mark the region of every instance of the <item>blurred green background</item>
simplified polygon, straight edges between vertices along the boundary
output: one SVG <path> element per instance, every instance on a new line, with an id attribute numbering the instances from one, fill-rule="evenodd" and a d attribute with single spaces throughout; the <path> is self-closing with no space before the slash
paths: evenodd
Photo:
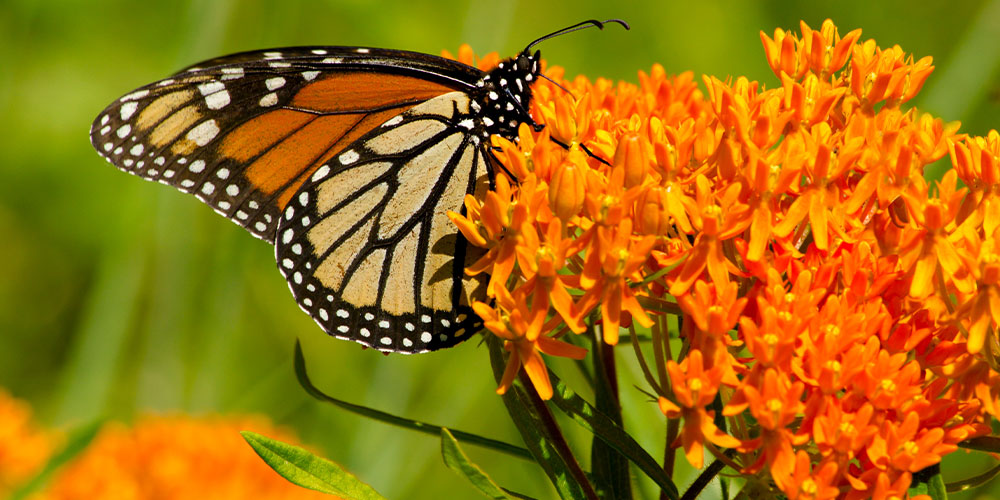
<path id="1" fill-rule="evenodd" d="M 244 50 L 297 45 L 364 45 L 438 53 L 468 41 L 479 54 L 495 50 L 509 56 L 537 36 L 587 18 L 623 17 L 633 30 L 586 31 L 546 42 L 540 47 L 550 63 L 565 66 L 567 73 L 636 81 L 636 71 L 659 61 L 671 74 L 687 70 L 721 77 L 745 75 L 770 87 L 778 83 L 765 63 L 758 33 L 780 27 L 797 31 L 800 18 L 816 29 L 829 16 L 844 33 L 858 27 L 884 47 L 898 44 L 917 57 L 933 56 L 937 67 L 915 105 L 948 120 L 961 120 L 965 132 L 983 135 L 1000 121 L 1000 1 L 912 2 L 616 2 L 443 2 L 354 0 L 339 2 L 241 0 L 170 2 L 1 0 L 0 5 L 0 343 L 0 385 L 33 404 L 43 423 L 66 427 L 103 415 L 126 420 L 141 412 L 264 413 L 392 498 L 473 498 L 477 493 L 441 464 L 437 439 L 370 422 L 311 400 L 296 384 L 291 364 L 294 340 L 301 339 L 315 383 L 331 395 L 399 414 L 520 443 L 494 390 L 486 350 L 474 341 L 444 352 L 415 356 L 387 356 L 327 337 L 297 308 L 275 266 L 271 248 L 215 214 L 193 198 L 118 172 L 92 152 L 87 137 L 91 121 L 112 99 L 201 59 Z M 663 416 L 634 386 L 642 377 L 621 355 L 626 424 L 654 456 L 662 454 Z M 502 484 L 543 499 L 554 495 L 541 472 L 527 463 L 471 448 L 466 451 Z M 986 470 L 981 456 L 959 456 L 945 463 L 946 479 L 953 480 Z M 568 421 L 565 426 L 583 456 L 589 456 L 584 432 Z M 676 477 L 682 491 L 694 474 L 684 470 Z M 572 367 L 555 363 L 556 372 L 572 374 Z"/>

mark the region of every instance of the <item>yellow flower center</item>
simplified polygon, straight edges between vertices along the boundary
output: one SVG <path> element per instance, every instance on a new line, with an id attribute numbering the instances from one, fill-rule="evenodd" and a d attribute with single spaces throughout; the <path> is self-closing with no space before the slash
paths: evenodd
<path id="1" fill-rule="evenodd" d="M 605 194 L 600 196 L 599 200 L 600 206 L 599 221 L 603 221 L 607 219 L 608 213 L 611 207 L 616 206 L 620 201 L 617 197 Z"/>
<path id="2" fill-rule="evenodd" d="M 895 392 L 896 388 L 896 384 L 892 380 L 884 379 L 879 383 L 879 387 L 882 391 L 889 392 Z"/>
<path id="3" fill-rule="evenodd" d="M 818 491 L 818 486 L 812 478 L 808 478 L 800 483 L 799 490 L 800 494 L 805 495 L 812 497 L 816 495 Z"/>
<path id="4" fill-rule="evenodd" d="M 842 367 L 838 360 L 829 360 L 824 364 L 825 368 L 835 373 L 836 374 L 840 374 Z"/>
<path id="5" fill-rule="evenodd" d="M 917 455 L 920 450 L 919 446 L 915 442 L 911 440 L 906 442 L 903 446 L 904 451 L 911 455 Z"/>
<path id="6" fill-rule="evenodd" d="M 777 413 L 781 410 L 784 404 L 781 400 L 776 398 L 772 398 L 767 401 L 766 406 L 768 410 L 772 412 Z"/>
<path id="7" fill-rule="evenodd" d="M 857 433 L 855 426 L 850 422 L 843 422 L 837 427 L 841 435 L 849 436 L 853 436 Z"/>

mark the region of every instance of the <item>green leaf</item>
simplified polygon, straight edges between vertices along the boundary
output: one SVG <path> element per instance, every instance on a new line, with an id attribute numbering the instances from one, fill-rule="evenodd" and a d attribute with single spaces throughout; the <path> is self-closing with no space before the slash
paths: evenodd
<path id="1" fill-rule="evenodd" d="M 297 485 L 314 490 L 335 495 L 354 500 L 376 500 L 384 498 L 371 487 L 333 462 L 317 456 L 302 448 L 281 442 L 250 431 L 242 431 L 241 434 L 254 450 L 270 467 L 287 480 Z"/>
<path id="2" fill-rule="evenodd" d="M 979 487 L 985 484 L 996 477 L 1000 472 L 1000 464 L 981 474 L 959 481 L 946 484 L 946 491 L 951 492 L 959 492 L 974 488 Z"/>
<path id="3" fill-rule="evenodd" d="M 910 497 L 918 495 L 928 495 L 934 500 L 946 500 L 948 497 L 941 473 L 940 464 L 935 464 L 914 473 L 912 482 L 908 492 Z"/>
<path id="4" fill-rule="evenodd" d="M 565 385 L 555 374 L 550 371 L 549 375 L 554 387 L 554 395 L 551 401 L 571 418 L 631 461 L 651 479 L 667 493 L 668 497 L 675 500 L 679 498 L 678 489 L 656 460 L 650 455 L 628 434 L 608 417 L 599 411 Z"/>
<path id="5" fill-rule="evenodd" d="M 378 410 L 337 399 L 327 395 L 318 389 L 311 381 L 308 376 L 300 343 L 296 341 L 294 360 L 294 367 L 298 381 L 308 394 L 321 401 L 327 402 L 356 414 L 392 425 L 436 436 L 446 427 L 425 422 L 400 417 Z M 497 440 L 458 430 L 452 430 L 453 435 L 460 441 L 467 444 L 472 444 L 504 453 L 527 460 L 533 460 L 531 453 L 524 448 Z"/>
<path id="6" fill-rule="evenodd" d="M 76 457 L 88 447 L 100 430 L 104 422 L 103 420 L 97 420 L 79 428 L 70 434 L 67 443 L 59 453 L 53 456 L 36 476 L 12 493 L 8 500 L 20 500 L 26 498 L 40 489 L 58 469 Z"/>
<path id="7" fill-rule="evenodd" d="M 603 340 L 593 336 L 599 333 L 592 327 L 590 332 L 593 343 L 591 354 L 595 376 L 594 391 L 597 410 L 607 416 L 616 427 L 621 428 L 623 424 L 618 395 L 614 353 L 611 347 L 603 344 Z M 615 449 L 594 433 L 591 446 L 591 469 L 593 476 L 600 478 L 603 486 L 607 491 L 601 496 L 622 499 L 632 498 L 632 492 L 628 461 Z"/>
<path id="8" fill-rule="evenodd" d="M 494 482 L 483 470 L 469 460 L 467 456 L 461 449 L 458 442 L 448 429 L 444 428 L 441 431 L 441 439 L 442 453 L 445 464 L 451 469 L 467 479 L 472 485 L 489 498 L 507 500 L 512 500 L 512 497 L 508 496 L 501 487 Z"/>
<path id="9" fill-rule="evenodd" d="M 545 426 L 540 415 L 535 411 L 524 389 L 514 384 L 502 396 L 502 400 L 507 408 L 509 414 L 535 460 L 542 468 L 562 498 L 567 499 L 587 498 L 583 485 L 576 479 L 564 457 L 560 456 L 553 442 L 544 432 Z M 501 340 L 490 334 L 486 340 L 495 377 L 499 381 L 505 369 L 505 362 Z"/>

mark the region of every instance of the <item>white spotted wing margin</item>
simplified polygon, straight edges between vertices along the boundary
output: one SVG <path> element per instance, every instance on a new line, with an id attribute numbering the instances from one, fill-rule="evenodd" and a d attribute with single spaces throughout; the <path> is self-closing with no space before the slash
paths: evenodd
<path id="1" fill-rule="evenodd" d="M 463 269 L 482 255 L 483 250 L 468 244 L 446 215 L 448 211 L 462 212 L 466 193 L 482 197 L 489 185 L 488 152 L 462 123 L 469 120 L 470 97 L 462 92 L 453 92 L 429 100 L 389 120 L 361 138 L 317 170 L 295 195 L 280 218 L 276 240 L 276 261 L 300 307 L 329 334 L 387 352 L 418 353 L 449 347 L 470 338 L 483 324 L 470 307 L 472 300 L 485 300 L 486 275 L 467 276 Z"/>

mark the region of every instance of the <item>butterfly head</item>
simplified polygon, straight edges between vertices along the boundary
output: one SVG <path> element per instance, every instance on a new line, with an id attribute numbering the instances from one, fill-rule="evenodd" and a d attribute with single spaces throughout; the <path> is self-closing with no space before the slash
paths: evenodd
<path id="1" fill-rule="evenodd" d="M 537 80 L 540 70 L 540 51 L 531 52 L 525 51 L 515 57 L 503 60 L 477 83 L 478 89 L 476 103 L 479 108 L 480 118 L 486 136 L 496 134 L 511 139 L 516 138 L 518 127 L 522 122 L 536 127 L 528 111 L 532 96 L 531 85 Z"/>

